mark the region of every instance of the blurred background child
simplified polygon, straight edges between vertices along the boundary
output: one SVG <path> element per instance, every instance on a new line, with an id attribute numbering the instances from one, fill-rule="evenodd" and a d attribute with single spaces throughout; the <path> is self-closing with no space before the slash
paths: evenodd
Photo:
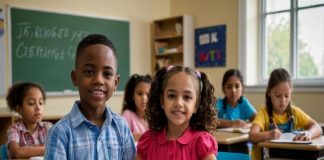
<path id="1" fill-rule="evenodd" d="M 152 81 L 152 79 L 150 75 L 141 75 L 135 74 L 131 76 L 126 85 L 124 96 L 122 112 L 122 116 L 125 118 L 134 137 L 135 141 L 138 141 L 139 137 L 146 131 L 148 130 L 148 125 L 146 121 L 144 119 L 144 114 L 148 100 L 148 96 Z"/>
<path id="2" fill-rule="evenodd" d="M 218 127 L 241 127 L 243 128 L 250 127 L 248 121 L 251 122 L 253 121 L 256 114 L 256 110 L 248 100 L 247 98 L 243 96 L 244 86 L 243 76 L 239 70 L 235 69 L 231 69 L 226 71 L 223 77 L 222 84 L 222 90 L 225 96 L 224 98 L 218 98 L 216 103 L 216 107 L 218 111 Z"/>
<path id="3" fill-rule="evenodd" d="M 281 133 L 287 132 L 291 132 L 294 130 L 305 130 L 304 134 L 297 135 L 294 139 L 295 140 L 309 141 L 310 140 L 317 137 L 322 134 L 322 130 L 318 123 L 314 120 L 308 115 L 299 108 L 291 104 L 292 84 L 291 78 L 289 74 L 284 68 L 279 68 L 272 71 L 269 79 L 268 84 L 265 95 L 266 99 L 266 106 L 261 107 L 257 114 L 252 126 L 249 137 L 251 141 L 255 142 L 268 141 L 266 140 L 276 139 L 280 137 Z M 261 160 L 261 148 L 256 145 L 253 146 L 252 159 L 257 160 Z"/>
<path id="4" fill-rule="evenodd" d="M 218 149 L 216 139 L 209 133 L 216 130 L 216 110 L 212 105 L 214 97 L 214 88 L 210 83 L 206 75 L 206 74 L 195 71 L 191 68 L 179 66 L 170 66 L 167 68 L 163 68 L 157 72 L 149 94 L 149 100 L 145 114 L 145 119 L 148 121 L 150 129 L 144 133 L 138 141 L 137 150 L 137 159 L 150 160 L 183 159 L 214 159 Z"/>
<path id="5" fill-rule="evenodd" d="M 41 86 L 37 84 L 28 82 L 14 84 L 9 90 L 6 99 L 7 103 L 11 111 L 17 112 L 22 118 L 19 120 L 9 128 L 7 132 L 8 136 L 8 144 L 9 156 L 12 158 L 27 158 L 35 156 L 42 156 L 45 150 L 44 145 L 47 137 L 48 129 L 53 125 L 49 122 L 42 122 L 44 105 L 45 105 L 46 96 L 45 92 Z"/>

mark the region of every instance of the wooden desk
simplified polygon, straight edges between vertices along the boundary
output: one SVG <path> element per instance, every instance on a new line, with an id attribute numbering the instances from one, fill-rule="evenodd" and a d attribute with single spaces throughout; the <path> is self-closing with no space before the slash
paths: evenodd
<path id="1" fill-rule="evenodd" d="M 235 133 L 227 132 L 223 132 L 217 131 L 214 135 L 215 139 L 216 138 L 218 145 L 218 149 L 219 151 L 230 152 L 249 153 L 248 150 L 247 144 L 249 137 L 249 135 L 247 134 Z"/>
<path id="2" fill-rule="evenodd" d="M 0 109 L 0 147 L 3 143 L 4 145 L 7 141 L 7 130 L 12 123 L 12 120 L 13 114 L 6 109 Z"/>
<path id="3" fill-rule="evenodd" d="M 15 119 L 14 117 L 15 115 L 6 109 L 0 109 L 0 146 L 6 143 L 7 141 L 7 130 L 13 123 Z M 53 115 L 55 116 L 45 116 L 43 117 L 43 121 L 48 121 L 53 123 L 53 124 L 55 123 L 63 117 L 64 116 Z"/>
<path id="4" fill-rule="evenodd" d="M 324 135 L 320 137 L 312 140 L 312 144 L 302 144 L 284 143 L 280 143 L 262 142 L 258 144 L 259 146 L 268 148 L 269 150 L 269 157 L 272 158 L 283 158 L 298 159 L 302 159 L 315 160 L 321 157 L 324 157 Z"/>

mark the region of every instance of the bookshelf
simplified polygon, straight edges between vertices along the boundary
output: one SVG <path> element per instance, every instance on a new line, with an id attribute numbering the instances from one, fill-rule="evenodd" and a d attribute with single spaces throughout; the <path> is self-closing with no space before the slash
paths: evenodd
<path id="1" fill-rule="evenodd" d="M 152 61 L 151 68 L 153 74 L 159 69 L 165 66 L 172 65 L 179 65 L 191 67 L 194 67 L 194 36 L 193 17 L 186 15 L 181 15 L 183 16 L 178 16 L 161 19 L 153 21 L 152 28 L 152 48 L 151 63 Z"/>

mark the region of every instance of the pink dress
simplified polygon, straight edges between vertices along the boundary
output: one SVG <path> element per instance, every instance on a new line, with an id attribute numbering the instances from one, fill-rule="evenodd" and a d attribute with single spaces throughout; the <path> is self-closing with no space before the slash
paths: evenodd
<path id="1" fill-rule="evenodd" d="M 214 137 L 210 133 L 203 131 L 197 131 L 193 130 L 189 127 L 184 133 L 184 134 L 176 140 L 168 140 L 166 134 L 166 127 L 162 132 L 158 132 L 151 130 L 146 131 L 139 140 L 137 146 L 137 153 L 139 157 L 143 160 L 176 160 L 198 160 L 203 159 L 207 156 L 211 154 L 216 155 L 218 147 L 217 143 Z"/>
<path id="2" fill-rule="evenodd" d="M 144 132 L 148 130 L 148 124 L 143 120 L 145 119 L 140 119 L 134 112 L 129 110 L 125 110 L 122 115 L 125 118 L 132 133 L 139 133 L 143 134 Z"/>

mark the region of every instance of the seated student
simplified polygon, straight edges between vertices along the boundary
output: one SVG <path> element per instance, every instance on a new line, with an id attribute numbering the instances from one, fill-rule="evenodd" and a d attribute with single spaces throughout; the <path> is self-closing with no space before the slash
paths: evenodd
<path id="1" fill-rule="evenodd" d="M 150 75 L 143 75 L 133 74 L 135 75 L 131 76 L 126 85 L 123 103 L 122 114 L 122 115 L 126 120 L 130 129 L 133 134 L 135 141 L 137 141 L 142 134 L 147 130 L 148 130 L 148 125 L 146 121 L 144 119 L 144 114 L 146 107 L 148 99 L 148 96 L 152 81 L 152 79 Z"/>
<path id="2" fill-rule="evenodd" d="M 249 138 L 252 142 L 260 142 L 279 138 L 282 133 L 287 132 L 291 132 L 294 130 L 305 130 L 305 134 L 297 135 L 293 140 L 298 140 L 307 141 L 315 138 L 322 134 L 322 131 L 318 123 L 310 117 L 299 108 L 291 104 L 291 100 L 292 86 L 291 78 L 288 72 L 285 69 L 279 68 L 272 71 L 268 83 L 265 96 L 266 98 L 266 106 L 261 107 L 257 114 L 250 131 Z M 252 159 L 257 160 L 261 160 L 261 148 L 254 144 L 252 154 Z"/>
<path id="3" fill-rule="evenodd" d="M 10 127 L 7 132 L 8 136 L 8 143 L 9 157 L 14 158 L 29 158 L 35 156 L 42 156 L 45 150 L 44 145 L 47 137 L 48 129 L 53 125 L 49 122 L 42 122 L 44 105 L 46 99 L 46 95 L 43 89 L 40 85 L 34 83 L 26 82 L 21 83 L 16 83 L 9 89 L 7 97 L 6 96 L 7 103 L 11 111 L 15 111 L 21 115 L 21 120 L 11 126 Z"/>
<path id="4" fill-rule="evenodd" d="M 134 140 L 130 130 L 124 118 L 112 112 L 110 108 L 106 107 L 106 103 L 111 97 L 119 82 L 119 75 L 117 75 L 117 64 L 116 51 L 114 45 L 108 38 L 103 35 L 97 34 L 91 34 L 82 39 L 77 48 L 75 63 L 75 68 L 71 73 L 71 78 L 74 85 L 78 88 L 80 100 L 75 102 L 71 112 L 53 126 L 50 130 L 46 144 L 45 159 L 48 160 L 57 159 L 62 160 L 66 159 L 105 160 L 119 160 L 117 159 L 129 160 L 134 159 L 136 150 Z"/>
<path id="5" fill-rule="evenodd" d="M 251 126 L 246 122 L 248 121 L 252 122 L 256 114 L 256 111 L 247 98 L 243 96 L 244 85 L 243 81 L 243 77 L 240 71 L 236 69 L 231 69 L 226 71 L 223 77 L 222 84 L 222 90 L 226 97 L 217 99 L 216 105 L 218 112 L 218 127 L 236 127 L 245 128 Z"/>

